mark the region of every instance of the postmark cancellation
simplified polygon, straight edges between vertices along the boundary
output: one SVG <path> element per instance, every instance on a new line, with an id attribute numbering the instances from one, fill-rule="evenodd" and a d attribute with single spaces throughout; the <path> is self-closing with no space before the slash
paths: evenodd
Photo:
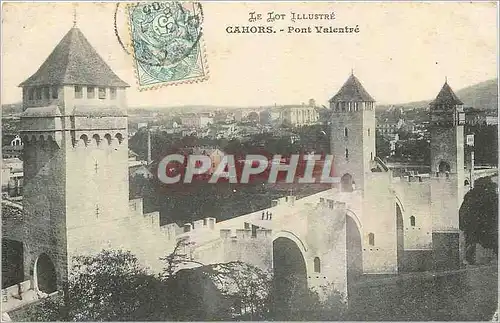
<path id="1" fill-rule="evenodd" d="M 200 82 L 208 79 L 208 68 L 202 30 L 203 14 L 201 2 L 166 2 L 145 2 L 128 4 L 127 8 L 129 28 L 137 82 L 141 90 L 156 88 L 162 86 Z"/>

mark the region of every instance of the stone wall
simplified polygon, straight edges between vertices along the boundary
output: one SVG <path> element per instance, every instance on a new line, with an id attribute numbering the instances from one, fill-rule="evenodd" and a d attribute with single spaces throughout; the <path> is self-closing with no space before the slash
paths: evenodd
<path id="1" fill-rule="evenodd" d="M 24 149 L 24 171 L 23 208 L 25 213 L 24 218 L 24 263 L 25 277 L 31 277 L 36 274 L 36 261 L 41 254 L 45 252 L 56 267 L 58 286 L 62 287 L 62 281 L 66 279 L 67 273 L 66 224 L 66 175 L 65 150 L 52 141 L 38 141 L 25 142 Z"/>

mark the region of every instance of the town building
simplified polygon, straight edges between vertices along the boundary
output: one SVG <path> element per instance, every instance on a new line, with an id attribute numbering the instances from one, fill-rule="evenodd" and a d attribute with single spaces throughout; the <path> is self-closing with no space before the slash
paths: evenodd
<path id="1" fill-rule="evenodd" d="M 4 193 L 9 197 L 14 197 L 22 195 L 23 177 L 23 162 L 18 158 L 14 157 L 10 157 L 2 160 L 2 193 Z"/>
<path id="2" fill-rule="evenodd" d="M 281 107 L 281 122 L 284 124 L 288 124 L 294 126 L 298 126 L 309 125 L 318 123 L 319 119 L 319 113 L 316 106 L 315 102 L 312 98 L 306 106 L 305 102 L 300 105 L 286 105 Z"/>
<path id="3" fill-rule="evenodd" d="M 204 128 L 214 123 L 214 119 L 213 118 L 210 114 L 206 113 L 189 113 L 191 114 L 181 115 L 181 123 L 184 127 L 193 128 Z"/>
<path id="4" fill-rule="evenodd" d="M 14 138 L 10 141 L 10 144 L 2 147 L 2 154 L 3 158 L 20 158 L 22 155 L 23 148 L 23 144 L 22 140 L 19 135 L 16 134 Z"/>

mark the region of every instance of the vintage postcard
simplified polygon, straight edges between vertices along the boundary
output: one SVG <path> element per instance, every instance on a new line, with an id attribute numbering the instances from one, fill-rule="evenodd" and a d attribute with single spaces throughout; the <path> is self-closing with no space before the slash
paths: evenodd
<path id="1" fill-rule="evenodd" d="M 2 303 L 2 321 L 498 321 L 498 2 L 187 2 L 165 1 L 129 2 L 17 2 L 2 2 L 1 114 L 2 118 Z"/>

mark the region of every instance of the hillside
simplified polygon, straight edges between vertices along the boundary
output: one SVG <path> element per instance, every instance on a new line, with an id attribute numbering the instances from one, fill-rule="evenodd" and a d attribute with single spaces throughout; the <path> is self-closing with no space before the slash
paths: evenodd
<path id="1" fill-rule="evenodd" d="M 465 106 L 469 106 L 473 107 L 477 109 L 486 110 L 494 110 L 498 111 L 498 79 L 493 79 L 465 88 L 461 90 L 456 93 L 459 98 L 463 101 Z"/>
<path id="2" fill-rule="evenodd" d="M 464 102 L 464 107 L 473 107 L 476 109 L 498 111 L 498 79 L 492 79 L 462 89 L 455 92 L 458 97 Z M 399 104 L 395 106 L 407 108 L 427 108 L 432 99 L 428 100 Z M 389 107 L 389 105 L 379 105 L 379 109 L 385 109 Z"/>

